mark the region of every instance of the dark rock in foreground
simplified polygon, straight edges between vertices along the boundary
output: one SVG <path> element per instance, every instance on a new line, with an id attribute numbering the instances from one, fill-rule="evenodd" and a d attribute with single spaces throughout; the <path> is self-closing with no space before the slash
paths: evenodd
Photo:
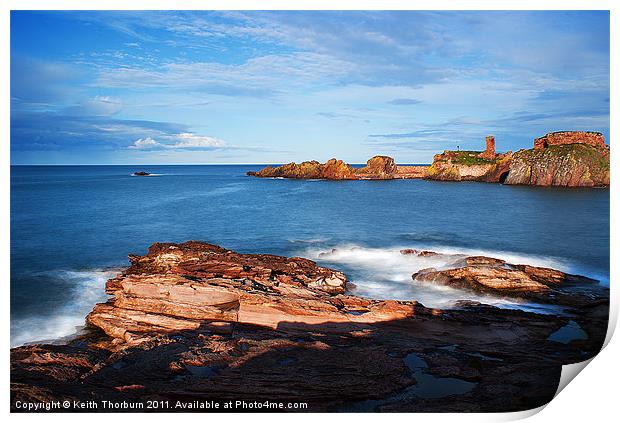
<path id="1" fill-rule="evenodd" d="M 272 401 L 308 403 L 307 408 L 283 411 L 375 410 L 380 411 L 516 411 L 540 406 L 553 398 L 563 364 L 585 360 L 598 352 L 605 336 L 608 304 L 598 298 L 580 302 L 577 308 L 566 307 L 564 315 L 541 315 L 463 301 L 451 310 L 429 309 L 414 301 L 378 301 L 347 295 L 345 275 L 305 259 L 259 254 L 241 254 L 207 243 L 189 242 L 182 244 L 154 244 L 144 256 L 130 255 L 131 267 L 107 283 L 106 290 L 113 296 L 106 304 L 98 304 L 88 316 L 91 333 L 65 345 L 30 345 L 11 349 L 11 408 L 16 411 L 19 402 L 64 401 L 125 401 L 144 404 L 148 401 L 169 401 L 164 411 L 189 411 L 175 406 L 178 400 L 186 404 L 198 401 Z M 588 337 L 559 343 L 548 338 L 571 321 L 580 326 Z M 553 269 L 519 269 L 535 281 L 565 281 Z M 424 395 L 425 384 L 458 381 L 458 390 L 448 383 L 442 398 Z M 497 266 L 502 262 L 493 258 L 460 257 L 465 267 Z M 271 409 L 220 409 L 216 411 L 282 411 Z M 541 296 L 550 291 L 534 289 Z M 107 411 L 101 408 L 83 411 Z"/>

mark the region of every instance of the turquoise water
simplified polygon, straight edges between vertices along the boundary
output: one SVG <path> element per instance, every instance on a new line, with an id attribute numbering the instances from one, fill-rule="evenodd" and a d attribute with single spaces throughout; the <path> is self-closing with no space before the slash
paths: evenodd
<path id="1" fill-rule="evenodd" d="M 72 334 L 95 302 L 105 300 L 103 284 L 117 269 L 127 265 L 127 253 L 144 253 L 149 244 L 159 241 L 203 240 L 242 252 L 255 252 L 304 256 L 344 271 L 356 287 L 354 293 L 377 298 L 416 299 L 428 306 L 448 306 L 455 300 L 472 296 L 449 288 L 423 286 L 412 281 L 411 274 L 422 268 L 440 265 L 439 259 L 404 256 L 397 251 L 402 248 L 420 248 L 449 253 L 482 254 L 505 258 L 511 262 L 541 265 L 590 276 L 609 284 L 609 189 L 572 189 L 519 187 L 478 183 L 454 183 L 413 180 L 375 181 L 331 181 L 260 179 L 244 176 L 247 171 L 262 168 L 253 164 L 222 166 L 12 166 L 11 172 L 11 337 L 13 345 Z M 132 177 L 130 173 L 142 170 L 160 175 L 149 177 Z M 482 301 L 515 307 L 490 296 Z"/>

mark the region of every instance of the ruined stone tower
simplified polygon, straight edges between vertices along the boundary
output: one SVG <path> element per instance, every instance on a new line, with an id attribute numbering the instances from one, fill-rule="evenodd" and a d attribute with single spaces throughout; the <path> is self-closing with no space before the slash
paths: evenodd
<path id="1" fill-rule="evenodd" d="M 558 145 L 573 144 L 577 143 L 582 144 L 587 144 L 596 147 L 605 147 L 605 143 L 603 134 L 599 132 L 589 131 L 562 131 L 558 132 L 552 132 L 534 140 L 534 149 L 538 150 L 548 148 L 549 146 Z M 487 150 L 488 148 L 488 139 L 487 141 Z"/>
<path id="2" fill-rule="evenodd" d="M 490 135 L 486 137 L 486 148 L 485 152 L 480 156 L 484 158 L 484 159 L 491 160 L 492 160 L 496 157 L 495 150 L 495 141 L 494 136 Z"/>

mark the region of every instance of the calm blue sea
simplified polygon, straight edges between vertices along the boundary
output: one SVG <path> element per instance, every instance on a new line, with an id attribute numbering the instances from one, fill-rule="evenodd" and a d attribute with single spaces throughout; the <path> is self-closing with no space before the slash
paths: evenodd
<path id="1" fill-rule="evenodd" d="M 447 307 L 455 300 L 471 296 L 460 291 L 413 283 L 411 274 L 422 268 L 440 265 L 439 259 L 404 256 L 397 251 L 402 248 L 420 248 L 450 253 L 482 254 L 505 258 L 512 262 L 548 266 L 600 279 L 604 284 L 609 284 L 609 189 L 532 188 L 479 183 L 457 183 L 414 180 L 374 181 L 332 181 L 261 179 L 244 176 L 247 171 L 262 168 L 256 165 L 232 165 L 224 166 L 12 166 L 11 171 L 11 338 L 13 345 L 71 335 L 96 302 L 105 300 L 104 283 L 117 269 L 127 265 L 127 253 L 143 253 L 152 242 L 165 241 L 203 240 L 242 252 L 267 253 L 304 256 L 345 272 L 358 294 L 379 298 L 416 299 L 426 305 Z M 530 304 L 515 304 L 489 297 L 481 300 L 505 306 L 536 307 Z M 141 170 L 159 175 L 150 177 L 133 177 L 130 173 Z"/>

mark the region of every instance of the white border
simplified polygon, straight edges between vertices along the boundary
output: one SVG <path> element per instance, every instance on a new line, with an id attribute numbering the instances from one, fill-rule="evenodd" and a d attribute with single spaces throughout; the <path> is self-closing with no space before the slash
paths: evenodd
<path id="1" fill-rule="evenodd" d="M 557 0 L 485 1 L 431 0 L 409 1 L 387 0 L 378 1 L 360 0 L 349 2 L 337 0 L 264 0 L 258 1 L 242 0 L 216 1 L 182 0 L 170 1 L 152 0 L 113 0 L 6 0 L 0 3 L 0 59 L 2 99 L 0 117 L 2 141 L 0 176 L 2 193 L 0 235 L 2 239 L 0 255 L 4 293 L 0 299 L 4 317 L 3 336 L 5 347 L 0 349 L 5 369 L 0 407 L 9 414 L 9 322 L 10 318 L 9 273 L 10 253 L 9 218 L 10 210 L 9 206 L 10 130 L 9 120 L 10 102 L 9 98 L 10 29 L 9 20 L 10 10 L 97 10 L 101 9 L 124 10 L 196 10 L 203 9 L 256 10 L 279 9 L 300 10 L 323 9 L 346 10 L 442 10 L 545 10 L 550 9 L 573 10 L 611 10 L 611 51 L 610 142 L 618 127 L 618 77 L 620 70 L 618 65 L 620 12 L 617 3 L 611 0 Z M 441 422 L 458 420 L 463 422 L 502 421 L 519 419 L 536 414 L 531 420 L 551 419 L 565 422 L 608 421 L 618 415 L 617 378 L 619 374 L 617 359 L 620 355 L 620 343 L 614 339 L 577 379 L 571 384 L 539 414 L 540 409 L 519 413 L 485 414 L 388 414 L 386 418 L 410 423 L 414 419 Z M 620 181 L 616 174 L 615 151 L 612 147 L 611 222 L 611 278 L 612 306 L 607 342 L 611 339 L 618 315 L 618 293 L 615 287 L 618 271 L 618 224 L 614 218 L 618 211 L 618 185 Z M 360 422 L 376 419 L 376 414 L 332 414 L 320 416 L 313 414 L 292 415 L 284 414 L 256 415 L 244 414 L 233 416 L 227 415 L 182 414 L 179 419 L 206 421 L 213 419 L 267 419 L 271 421 L 287 421 L 292 418 L 302 421 L 313 421 L 318 418 L 354 420 Z M 114 414 L 85 415 L 81 414 L 47 414 L 44 419 L 54 421 L 81 421 L 85 419 L 100 421 L 112 419 L 137 419 L 145 416 Z M 9 418 L 19 421 L 39 420 L 42 415 L 11 414 Z M 156 414 L 148 417 L 159 421 L 170 419 L 168 414 Z"/>

